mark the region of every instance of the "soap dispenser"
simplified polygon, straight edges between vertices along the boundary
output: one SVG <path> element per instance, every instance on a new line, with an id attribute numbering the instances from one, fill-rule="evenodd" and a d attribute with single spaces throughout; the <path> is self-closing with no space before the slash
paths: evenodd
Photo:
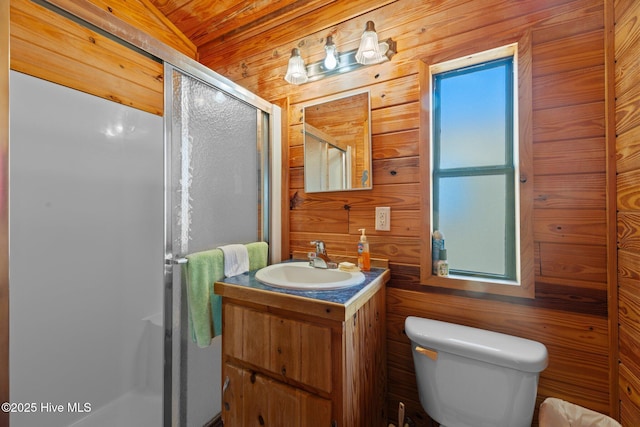
<path id="1" fill-rule="evenodd" d="M 358 230 L 362 233 L 359 240 L 358 245 L 358 267 L 363 271 L 370 271 L 370 259 L 369 244 L 367 240 L 365 233 L 365 228 Z"/>

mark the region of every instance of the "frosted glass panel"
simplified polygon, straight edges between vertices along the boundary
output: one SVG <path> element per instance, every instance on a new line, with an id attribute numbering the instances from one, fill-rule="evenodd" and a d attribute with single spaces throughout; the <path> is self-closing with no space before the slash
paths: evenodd
<path id="1" fill-rule="evenodd" d="M 441 149 L 440 168 L 475 167 L 505 164 L 506 110 L 505 66 L 459 74 L 439 76 L 439 101 L 441 110 L 439 123 L 440 127 Z"/>
<path id="2" fill-rule="evenodd" d="M 171 68 L 165 75 L 172 75 L 171 87 L 166 91 L 171 94 L 170 135 L 168 146 L 170 154 L 167 164 L 167 173 L 171 188 L 167 190 L 170 240 L 167 244 L 169 253 L 176 258 L 192 253 L 212 249 L 224 244 L 243 243 L 262 240 L 261 215 L 262 148 L 265 131 L 262 120 L 262 111 L 241 101 L 209 84 Z M 186 292 L 179 269 L 174 267 L 170 283 L 173 294 L 174 337 L 180 336 L 181 340 L 173 339 L 173 365 L 172 402 L 180 407 L 173 415 L 176 425 L 198 426 L 204 425 L 221 412 L 221 336 L 216 337 L 208 348 L 198 348 L 190 339 Z"/>
<path id="3" fill-rule="evenodd" d="M 440 205 L 438 214 L 438 226 L 445 236 L 445 245 L 448 249 L 447 254 L 450 269 L 493 274 L 505 274 L 505 218 L 500 216 L 506 212 L 506 176 L 473 176 L 469 177 L 443 178 L 439 180 Z"/>
<path id="4" fill-rule="evenodd" d="M 174 76 L 174 97 L 173 138 L 181 142 L 173 144 L 173 160 L 172 171 L 178 224 L 174 236 L 175 248 L 180 248 L 181 254 L 212 248 L 222 244 L 248 242 L 257 240 L 258 220 L 259 168 L 257 145 L 257 109 L 195 79 L 186 77 L 176 72 Z"/>

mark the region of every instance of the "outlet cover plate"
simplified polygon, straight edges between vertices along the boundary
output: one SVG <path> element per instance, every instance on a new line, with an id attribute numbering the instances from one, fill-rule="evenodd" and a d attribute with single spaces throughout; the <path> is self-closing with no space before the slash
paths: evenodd
<path id="1" fill-rule="evenodd" d="M 390 207 L 375 207 L 375 230 L 380 231 L 390 231 Z"/>

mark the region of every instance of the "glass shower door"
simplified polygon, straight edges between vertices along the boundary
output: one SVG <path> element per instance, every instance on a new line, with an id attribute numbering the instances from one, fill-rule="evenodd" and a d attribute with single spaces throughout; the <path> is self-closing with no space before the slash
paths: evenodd
<path id="1" fill-rule="evenodd" d="M 267 240 L 265 223 L 266 219 L 264 174 L 267 170 L 265 151 L 268 140 L 267 123 L 268 115 L 259 109 L 215 87 L 214 83 L 198 79 L 166 64 L 165 71 L 168 86 L 165 90 L 166 108 L 165 175 L 165 323 L 171 344 L 165 346 L 165 361 L 171 361 L 171 372 L 165 370 L 165 423 L 177 426 L 202 426 L 221 412 L 221 337 L 216 337 L 210 347 L 198 348 L 191 340 L 188 328 L 187 300 L 180 265 L 185 255 L 214 248 L 226 244 Z"/>

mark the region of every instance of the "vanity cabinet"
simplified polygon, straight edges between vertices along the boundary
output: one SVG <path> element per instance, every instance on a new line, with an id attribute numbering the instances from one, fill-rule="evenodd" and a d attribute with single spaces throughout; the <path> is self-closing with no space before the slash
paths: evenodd
<path id="1" fill-rule="evenodd" d="M 388 279 L 387 269 L 363 290 L 344 304 L 225 283 L 216 283 L 215 292 L 223 296 L 223 370 L 222 415 L 225 427 L 247 426 L 372 427 L 387 427 L 386 394 L 385 284 Z"/>

